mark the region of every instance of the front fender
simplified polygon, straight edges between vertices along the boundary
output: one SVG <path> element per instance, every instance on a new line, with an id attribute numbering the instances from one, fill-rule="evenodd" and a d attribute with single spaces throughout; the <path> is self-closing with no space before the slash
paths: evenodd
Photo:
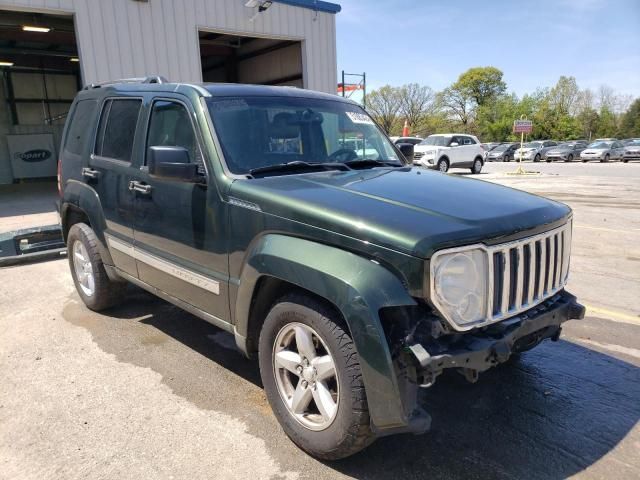
<path id="1" fill-rule="evenodd" d="M 401 397 L 388 346 L 378 313 L 382 307 L 416 305 L 398 277 L 378 263 L 344 250 L 303 239 L 276 234 L 268 234 L 256 242 L 247 254 L 246 262 L 242 272 L 235 309 L 236 333 L 243 337 L 247 336 L 251 301 L 256 284 L 261 276 L 271 276 L 299 286 L 329 301 L 339 309 L 347 323 L 359 355 L 372 423 L 379 429 L 405 426 L 407 422 L 407 416 L 403 409 Z"/>

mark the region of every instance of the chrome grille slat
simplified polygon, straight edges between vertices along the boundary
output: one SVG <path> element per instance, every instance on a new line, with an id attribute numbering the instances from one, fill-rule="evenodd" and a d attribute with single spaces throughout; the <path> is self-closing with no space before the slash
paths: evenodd
<path id="1" fill-rule="evenodd" d="M 517 262 L 515 267 L 516 269 L 516 284 L 514 302 L 514 307 L 516 310 L 520 309 L 522 305 L 522 301 L 524 285 L 524 245 L 518 245 L 516 249 L 516 256 Z"/>
<path id="2" fill-rule="evenodd" d="M 502 315 L 506 314 L 509 309 L 509 303 L 511 276 L 510 253 L 510 249 L 502 250 L 502 263 L 503 267 L 502 272 L 503 272 L 502 277 L 502 298 L 501 302 L 500 311 Z"/>
<path id="3" fill-rule="evenodd" d="M 537 298 L 543 297 L 545 293 L 546 287 L 546 237 L 540 240 L 540 251 L 539 268 L 540 272 L 538 281 Z"/>
<path id="4" fill-rule="evenodd" d="M 555 244 L 553 236 L 548 237 L 549 245 L 549 250 L 548 255 L 549 259 L 548 266 L 547 280 L 546 282 L 547 286 L 546 291 L 551 291 L 553 288 L 554 266 L 555 260 Z"/>
<path id="5" fill-rule="evenodd" d="M 535 290 L 536 258 L 536 242 L 534 241 L 528 243 L 529 249 L 529 276 L 528 285 L 527 300 L 526 305 L 532 304 L 534 297 Z"/>
<path id="6" fill-rule="evenodd" d="M 563 250 L 562 239 L 563 232 L 560 232 L 554 236 L 554 240 L 556 243 L 556 258 L 555 267 L 554 284 L 554 288 L 558 286 L 560 282 L 561 275 L 562 259 Z"/>

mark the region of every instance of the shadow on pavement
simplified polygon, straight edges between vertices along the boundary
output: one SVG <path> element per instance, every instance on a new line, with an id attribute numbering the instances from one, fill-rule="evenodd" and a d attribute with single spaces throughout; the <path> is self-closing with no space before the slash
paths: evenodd
<path id="1" fill-rule="evenodd" d="M 433 388 L 421 391 L 427 410 L 433 419 L 431 432 L 421 436 L 404 435 L 381 438 L 365 451 L 342 461 L 326 463 L 327 467 L 359 479 L 418 478 L 547 478 L 561 479 L 580 472 L 608 454 L 633 428 L 640 418 L 640 369 L 630 364 L 561 339 L 558 343 L 546 342 L 517 360 L 481 374 L 478 383 L 471 385 L 454 372 L 442 376 Z M 136 289 L 125 305 L 106 314 L 127 319 L 144 316 L 140 322 L 153 326 L 214 362 L 261 387 L 257 363 L 246 359 L 233 347 L 231 335 L 154 297 Z M 638 471 L 637 458 L 631 453 L 630 463 L 614 473 L 617 478 L 625 477 L 624 468 L 629 468 L 629 476 Z M 227 341 L 211 340 L 227 336 Z"/>

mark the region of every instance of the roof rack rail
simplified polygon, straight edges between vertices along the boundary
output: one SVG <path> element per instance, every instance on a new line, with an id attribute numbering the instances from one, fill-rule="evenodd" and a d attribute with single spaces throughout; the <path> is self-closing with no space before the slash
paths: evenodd
<path id="1" fill-rule="evenodd" d="M 97 83 L 92 83 L 87 85 L 82 89 L 87 90 L 112 85 L 124 83 L 138 83 L 157 84 L 161 84 L 168 83 L 168 80 L 164 76 L 154 75 L 156 76 L 139 77 L 127 78 Z"/>

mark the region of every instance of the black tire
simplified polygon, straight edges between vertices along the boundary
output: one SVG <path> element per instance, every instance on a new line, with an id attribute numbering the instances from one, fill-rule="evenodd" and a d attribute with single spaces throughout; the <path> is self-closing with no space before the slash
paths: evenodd
<path id="1" fill-rule="evenodd" d="M 534 162 L 540 162 L 541 157 L 540 154 L 536 154 L 534 158 Z"/>
<path id="2" fill-rule="evenodd" d="M 480 174 L 482 169 L 483 164 L 481 159 L 477 157 L 474 161 L 472 168 L 470 169 L 472 174 Z"/>
<path id="3" fill-rule="evenodd" d="M 582 159 L 582 163 L 587 163 L 588 160 L 586 159 Z"/>
<path id="4" fill-rule="evenodd" d="M 628 159 L 622 159 L 623 164 L 624 163 L 628 163 Z"/>
<path id="5" fill-rule="evenodd" d="M 608 163 L 610 158 L 609 154 L 606 154 L 603 159 L 600 160 L 601 163 Z"/>
<path id="6" fill-rule="evenodd" d="M 445 173 L 447 173 L 449 169 L 449 161 L 445 158 L 441 158 L 437 163 L 437 168 L 440 172 Z"/>
<path id="7" fill-rule="evenodd" d="M 568 159 L 564 161 L 566 162 L 573 162 L 573 160 L 574 158 L 572 154 L 569 154 L 567 158 Z"/>
<path id="8" fill-rule="evenodd" d="M 503 162 L 510 162 L 510 158 L 507 154 L 504 158 L 503 156 Z"/>
<path id="9" fill-rule="evenodd" d="M 114 282 L 108 277 L 101 258 L 98 247 L 98 241 L 92 229 L 86 223 L 76 223 L 70 229 L 67 238 L 67 245 L 68 257 L 71 273 L 77 292 L 87 307 L 92 310 L 99 311 L 112 307 L 121 302 L 126 289 L 127 284 L 125 281 L 119 282 Z M 74 242 L 81 242 L 88 255 L 88 259 L 91 264 L 95 287 L 92 295 L 87 295 L 81 286 L 74 265 Z"/>
<path id="10" fill-rule="evenodd" d="M 546 158 L 546 162 L 549 163 L 553 162 L 552 161 L 552 159 L 550 158 Z"/>
<path id="11" fill-rule="evenodd" d="M 262 327 L 259 340 L 259 360 L 261 376 L 267 398 L 275 415 L 285 432 L 293 442 L 306 452 L 314 457 L 325 460 L 335 460 L 352 455 L 370 445 L 375 439 L 370 427 L 370 421 L 365 391 L 357 351 L 345 325 L 341 317 L 321 302 L 304 294 L 294 293 L 285 296 L 276 302 L 267 316 Z M 293 323 L 307 325 L 315 331 L 326 346 L 329 354 L 333 357 L 337 374 L 338 396 L 338 408 L 332 423 L 323 430 L 312 430 L 306 427 L 295 418 L 281 396 L 276 382 L 273 355 L 274 344 L 280 331 Z"/>

